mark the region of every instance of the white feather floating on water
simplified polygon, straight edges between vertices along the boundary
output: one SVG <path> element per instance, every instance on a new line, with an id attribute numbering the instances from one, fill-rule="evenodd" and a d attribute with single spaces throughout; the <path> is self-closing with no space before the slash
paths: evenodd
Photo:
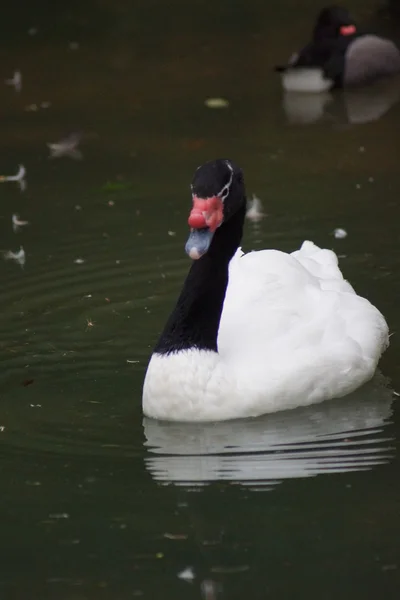
<path id="1" fill-rule="evenodd" d="M 178 578 L 182 579 L 188 582 L 192 582 L 194 580 L 195 576 L 194 572 L 193 567 L 186 567 L 184 570 L 177 574 Z"/>
<path id="2" fill-rule="evenodd" d="M 17 252 L 13 252 L 10 250 L 3 253 L 4 260 L 13 260 L 17 263 L 22 267 L 23 267 L 26 261 L 26 257 L 25 252 L 22 246 L 20 246 L 20 250 Z"/>
<path id="3" fill-rule="evenodd" d="M 16 175 L 4 176 L 0 176 L 0 182 L 17 182 L 22 192 L 26 189 L 26 180 L 25 182 L 26 170 L 24 166 L 25 165 L 19 165 L 19 167 L 18 171 Z"/>
<path id="4" fill-rule="evenodd" d="M 65 156 L 72 158 L 76 160 L 81 160 L 83 157 L 82 153 L 79 149 L 78 146 L 81 140 L 81 135 L 78 133 L 71 133 L 70 135 L 63 139 L 57 142 L 51 143 L 46 143 L 50 151 L 49 159 L 58 158 Z"/>
<path id="5" fill-rule="evenodd" d="M 12 224 L 13 230 L 15 233 L 19 231 L 20 228 L 24 226 L 29 225 L 29 223 L 28 221 L 20 220 L 18 214 L 13 214 L 12 217 Z"/>
<path id="6" fill-rule="evenodd" d="M 334 237 L 337 239 L 343 239 L 347 237 L 347 235 L 348 235 L 346 230 L 342 228 L 336 228 L 333 232 Z"/>
<path id="7" fill-rule="evenodd" d="M 20 71 L 16 70 L 14 73 L 12 78 L 8 79 L 5 80 L 5 84 L 8 85 L 13 86 L 16 92 L 20 92 L 22 88 L 22 76 Z"/>
<path id="8" fill-rule="evenodd" d="M 247 219 L 253 222 L 258 222 L 266 216 L 262 211 L 262 205 L 261 201 L 257 196 L 253 194 L 252 198 L 249 202 L 249 208 L 247 209 L 246 216 Z"/>

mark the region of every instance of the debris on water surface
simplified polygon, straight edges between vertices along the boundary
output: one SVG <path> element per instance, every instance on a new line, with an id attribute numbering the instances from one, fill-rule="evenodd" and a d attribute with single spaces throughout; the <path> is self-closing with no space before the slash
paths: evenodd
<path id="1" fill-rule="evenodd" d="M 139 360 L 134 360 L 126 359 L 126 362 L 132 364 L 136 364 L 140 362 Z M 168 535 L 169 534 L 165 534 L 164 537 L 167 537 Z M 172 539 L 178 539 L 176 538 L 169 538 Z"/>
<path id="2" fill-rule="evenodd" d="M 74 50 L 74 51 L 79 49 L 79 43 L 77 42 L 70 42 L 69 45 L 70 50 Z"/>
<path id="3" fill-rule="evenodd" d="M 20 246 L 20 250 L 17 252 L 13 252 L 10 250 L 3 253 L 4 260 L 13 260 L 19 264 L 22 268 L 24 266 L 26 259 L 25 252 L 22 246 Z"/>
<path id="4" fill-rule="evenodd" d="M 51 107 L 51 102 L 47 101 L 43 101 L 39 105 L 35 103 L 32 103 L 26 106 L 25 106 L 24 110 L 27 112 L 36 112 L 40 109 L 38 108 L 45 109 Z"/>
<path id="5" fill-rule="evenodd" d="M 168 539 L 175 540 L 184 540 L 188 539 L 188 535 L 186 534 L 174 534 L 166 532 L 165 534 L 164 532 L 164 537 Z M 138 363 L 140 361 L 131 361 L 127 360 L 127 362 L 136 362 Z"/>
<path id="6" fill-rule="evenodd" d="M 82 258 L 78 258 L 74 260 L 74 263 L 77 264 L 83 264 L 85 261 L 86 260 Z"/>
<path id="7" fill-rule="evenodd" d="M 177 234 L 175 233 L 177 232 L 169 230 L 168 232 L 167 232 L 170 237 L 173 237 Z"/>
<path id="8" fill-rule="evenodd" d="M 209 98 L 205 100 L 205 104 L 207 108 L 216 109 L 225 108 L 229 107 L 229 101 L 223 98 L 219 97 L 215 97 L 213 98 Z"/>
<path id="9" fill-rule="evenodd" d="M 72 133 L 65 138 L 57 142 L 51 143 L 47 143 L 47 145 L 50 150 L 50 154 L 49 158 L 59 158 L 65 156 L 77 160 L 81 160 L 83 157 L 82 152 L 77 148 L 81 140 L 81 135 L 78 133 Z"/>
<path id="10" fill-rule="evenodd" d="M 26 387 L 34 383 L 34 379 L 27 379 L 22 382 L 22 384 L 25 388 Z"/>
<path id="11" fill-rule="evenodd" d="M 187 567 L 176 576 L 181 579 L 188 582 L 192 582 L 194 580 L 195 576 L 194 571 L 192 567 Z"/>
<path id="12" fill-rule="evenodd" d="M 7 176 L 1 175 L 0 178 L 0 182 L 17 182 L 22 192 L 26 189 L 26 180 L 25 182 L 26 171 L 25 167 L 23 165 L 19 165 L 19 167 L 18 171 L 16 175 L 11 175 Z"/>
<path id="13" fill-rule="evenodd" d="M 86 318 L 86 323 L 87 327 L 86 330 L 87 330 L 92 327 L 94 327 L 95 323 L 96 322 L 93 322 L 89 317 L 87 320 Z"/>
<path id="14" fill-rule="evenodd" d="M 53 513 L 48 515 L 48 517 L 51 519 L 69 519 L 70 515 L 67 513 Z"/>
<path id="15" fill-rule="evenodd" d="M 346 230 L 342 228 L 336 228 L 333 232 L 334 237 L 337 239 L 343 239 L 347 237 L 347 235 L 348 235 Z"/>
<path id="16" fill-rule="evenodd" d="M 5 426 L 0 426 L 0 432 L 4 432 L 5 428 Z"/>
<path id="17" fill-rule="evenodd" d="M 262 210 L 262 204 L 260 198 L 253 194 L 252 198 L 249 202 L 249 207 L 246 212 L 246 218 L 253 222 L 258 222 L 263 219 L 265 215 Z"/>
<path id="18" fill-rule="evenodd" d="M 20 228 L 24 226 L 29 225 L 29 223 L 28 221 L 20 220 L 18 214 L 13 214 L 12 217 L 12 224 L 13 230 L 15 233 L 19 231 Z"/>
<path id="19" fill-rule="evenodd" d="M 16 92 L 20 92 L 22 88 L 22 76 L 20 71 L 16 70 L 13 75 L 13 77 L 5 80 L 6 85 L 8 85 L 13 86 Z"/>

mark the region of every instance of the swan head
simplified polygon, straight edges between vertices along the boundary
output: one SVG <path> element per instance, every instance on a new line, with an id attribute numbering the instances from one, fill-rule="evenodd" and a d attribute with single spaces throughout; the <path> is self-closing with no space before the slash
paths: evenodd
<path id="1" fill-rule="evenodd" d="M 231 161 L 227 159 L 217 159 L 204 164 L 196 169 L 191 185 L 193 205 L 188 220 L 191 231 L 185 249 L 190 258 L 197 260 L 207 252 L 217 229 L 233 215 L 246 202 L 242 170 Z"/>
<path id="2" fill-rule="evenodd" d="M 356 27 L 354 21 L 348 11 L 348 10 L 340 6 L 332 5 L 321 10 L 317 18 L 313 33 L 314 41 L 329 38 L 336 38 L 340 36 L 348 36 L 356 33 Z"/>

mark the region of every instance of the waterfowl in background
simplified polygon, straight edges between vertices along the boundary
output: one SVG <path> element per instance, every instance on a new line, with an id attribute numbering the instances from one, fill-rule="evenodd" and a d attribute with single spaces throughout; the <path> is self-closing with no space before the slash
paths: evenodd
<path id="1" fill-rule="evenodd" d="M 379 36 L 361 31 L 349 13 L 345 8 L 337 6 L 325 7 L 320 13 L 315 25 L 311 42 L 304 47 L 300 52 L 293 55 L 287 65 L 274 67 L 276 71 L 282 72 L 282 84 L 285 90 L 301 92 L 323 92 L 333 88 L 366 84 L 380 78 L 400 72 L 400 51 L 392 41 Z"/>
<path id="2" fill-rule="evenodd" d="M 150 359 L 143 387 L 143 411 L 146 416 L 160 419 L 182 421 L 209 421 L 248 417 L 303 406 L 348 394 L 373 376 L 380 356 L 388 344 L 388 327 L 382 314 L 367 300 L 358 296 L 339 270 L 337 257 L 332 251 L 319 248 L 310 241 L 304 242 L 299 250 L 289 254 L 275 250 L 265 250 L 244 254 L 240 247 L 246 210 L 246 196 L 242 172 L 232 161 L 220 159 L 206 163 L 196 170 L 191 186 L 193 205 L 188 222 L 191 229 L 185 250 L 193 261 L 177 302 Z"/>

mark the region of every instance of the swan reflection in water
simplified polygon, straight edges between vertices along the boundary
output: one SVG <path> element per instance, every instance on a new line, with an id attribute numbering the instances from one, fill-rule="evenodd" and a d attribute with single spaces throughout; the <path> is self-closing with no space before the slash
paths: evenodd
<path id="1" fill-rule="evenodd" d="M 386 429 L 392 414 L 393 393 L 382 376 L 378 373 L 371 382 L 346 398 L 327 401 L 319 405 L 266 415 L 260 418 L 212 423 L 182 423 L 159 421 L 144 417 L 143 424 L 147 450 L 145 464 L 153 479 L 164 484 L 170 483 L 191 488 L 204 485 L 214 481 L 230 481 L 254 489 L 271 489 L 286 479 L 311 477 L 322 474 L 367 470 L 390 461 L 394 454 L 392 439 Z"/>
<path id="2" fill-rule="evenodd" d="M 285 114 L 288 121 L 294 124 L 311 124 L 322 120 L 354 124 L 362 124 L 377 121 L 387 113 L 400 99 L 400 77 L 396 77 L 378 81 L 371 85 L 360 88 L 354 88 L 334 93 L 329 92 L 317 93 L 284 92 L 282 101 Z"/>

